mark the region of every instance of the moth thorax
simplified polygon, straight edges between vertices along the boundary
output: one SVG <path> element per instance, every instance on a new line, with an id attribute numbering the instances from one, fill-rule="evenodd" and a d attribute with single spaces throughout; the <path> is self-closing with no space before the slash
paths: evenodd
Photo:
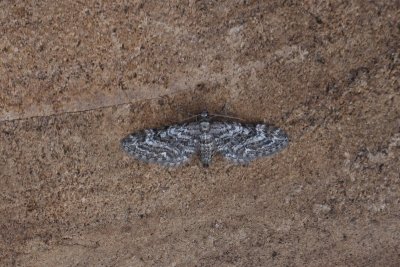
<path id="1" fill-rule="evenodd" d="M 208 132 L 210 129 L 210 123 L 208 122 L 201 122 L 200 124 L 200 128 L 202 132 Z"/>

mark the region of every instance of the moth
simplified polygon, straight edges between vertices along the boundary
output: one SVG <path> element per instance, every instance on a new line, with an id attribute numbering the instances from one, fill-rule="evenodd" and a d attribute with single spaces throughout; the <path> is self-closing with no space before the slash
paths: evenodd
<path id="1" fill-rule="evenodd" d="M 234 121 L 217 120 L 217 116 L 211 116 L 205 111 L 196 116 L 196 120 L 191 122 L 173 125 L 162 128 L 152 129 L 148 129 L 128 135 L 121 142 L 122 149 L 135 158 L 145 162 L 155 163 L 167 166 L 178 166 L 190 160 L 192 156 L 198 153 L 203 166 L 208 168 L 215 153 L 219 153 L 225 158 L 236 164 L 246 164 L 258 158 L 272 155 L 280 151 L 288 145 L 289 140 L 287 134 L 282 130 L 278 128 L 264 124 L 246 124 Z"/>

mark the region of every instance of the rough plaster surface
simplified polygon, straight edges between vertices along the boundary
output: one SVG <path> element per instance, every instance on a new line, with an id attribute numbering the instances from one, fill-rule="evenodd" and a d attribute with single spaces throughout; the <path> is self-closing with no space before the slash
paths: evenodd
<path id="1" fill-rule="evenodd" d="M 0 1 L 0 266 L 398 266 L 400 261 L 400 87 L 399 80 L 400 6 L 398 1 L 189 1 L 35 1 Z M 218 157 L 209 169 L 203 169 L 196 159 L 181 168 L 168 169 L 135 161 L 123 153 L 119 146 L 119 140 L 131 131 L 174 123 L 204 109 L 240 117 L 247 121 L 264 121 L 278 125 L 289 133 L 291 140 L 289 147 L 275 157 L 259 160 L 248 166 L 234 166 Z"/>

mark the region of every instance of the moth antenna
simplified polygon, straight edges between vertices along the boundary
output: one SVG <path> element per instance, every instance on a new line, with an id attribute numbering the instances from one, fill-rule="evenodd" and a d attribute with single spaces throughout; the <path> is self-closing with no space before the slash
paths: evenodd
<path id="1" fill-rule="evenodd" d="M 180 121 L 180 123 L 181 123 L 192 120 L 193 120 L 195 117 L 197 121 L 197 119 L 200 115 L 199 114 L 197 115 L 191 115 L 191 116 Z"/>
<path id="2" fill-rule="evenodd" d="M 209 115 L 215 117 L 219 117 L 231 119 L 238 120 L 244 122 L 244 120 L 238 117 L 237 117 L 226 115 L 211 113 L 209 113 Z"/>

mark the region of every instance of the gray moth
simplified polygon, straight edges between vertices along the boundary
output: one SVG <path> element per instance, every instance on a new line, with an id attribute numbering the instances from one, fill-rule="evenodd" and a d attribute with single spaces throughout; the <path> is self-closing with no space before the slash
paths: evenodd
<path id="1" fill-rule="evenodd" d="M 210 116 L 208 112 L 204 111 L 196 117 L 195 121 L 154 129 L 148 129 L 138 132 L 130 134 L 121 140 L 122 149 L 130 155 L 137 159 L 147 162 L 160 164 L 166 166 L 177 166 L 190 160 L 193 155 L 199 154 L 203 167 L 209 167 L 213 157 L 217 152 L 225 158 L 236 164 L 246 164 L 258 158 L 273 155 L 286 147 L 289 141 L 287 134 L 282 130 L 278 128 L 264 124 L 245 124 L 234 121 L 216 120 L 216 116 Z"/>

